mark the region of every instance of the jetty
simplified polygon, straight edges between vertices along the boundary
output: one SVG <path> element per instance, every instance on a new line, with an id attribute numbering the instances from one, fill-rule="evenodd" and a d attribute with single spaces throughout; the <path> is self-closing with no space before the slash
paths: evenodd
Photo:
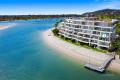
<path id="1" fill-rule="evenodd" d="M 107 67 L 115 57 L 114 53 L 113 55 L 109 55 L 109 58 L 103 63 L 99 66 L 96 66 L 90 63 L 85 64 L 84 67 L 94 71 L 101 72 L 101 73 L 104 72 Z"/>

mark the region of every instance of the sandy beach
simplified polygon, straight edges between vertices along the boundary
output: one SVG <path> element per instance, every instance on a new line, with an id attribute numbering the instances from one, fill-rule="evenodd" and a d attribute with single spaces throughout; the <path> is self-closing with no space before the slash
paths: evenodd
<path id="1" fill-rule="evenodd" d="M 12 24 L 4 25 L 0 25 L 0 30 L 4 30 L 15 26 L 17 24 L 14 23 L 10 23 Z"/>
<path id="2" fill-rule="evenodd" d="M 72 44 L 64 41 L 54 36 L 50 29 L 48 30 L 47 30 L 42 33 L 42 37 L 43 37 L 45 43 L 52 48 L 53 48 L 63 55 L 70 58 L 75 61 L 80 63 L 84 65 L 85 64 L 89 62 L 90 60 L 90 63 L 95 64 L 97 66 L 98 66 L 102 63 L 109 58 L 109 56 L 103 53 L 97 52 L 90 49 L 88 49 L 78 46 Z M 107 69 L 112 71 L 115 72 L 120 73 L 120 61 L 116 60 L 113 60 L 109 67 Z"/>

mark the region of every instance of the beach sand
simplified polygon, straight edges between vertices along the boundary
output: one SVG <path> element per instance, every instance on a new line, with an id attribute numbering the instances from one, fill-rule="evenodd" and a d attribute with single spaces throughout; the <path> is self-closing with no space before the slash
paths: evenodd
<path id="1" fill-rule="evenodd" d="M 65 56 L 70 58 L 75 61 L 84 65 L 85 64 L 89 62 L 90 60 L 90 64 L 91 63 L 95 65 L 98 66 L 102 63 L 107 59 L 109 58 L 109 56 L 103 53 L 97 52 L 90 49 L 88 49 L 78 46 L 72 44 L 64 41 L 60 39 L 53 35 L 53 34 L 50 29 L 48 30 L 47 30 L 43 32 L 42 31 L 42 36 L 45 43 L 52 48 L 53 48 L 60 53 Z M 120 73 L 120 63 L 118 61 L 114 60 L 112 62 L 107 69 L 114 72 Z"/>
<path id="2" fill-rule="evenodd" d="M 10 23 L 12 24 L 4 25 L 0 25 L 0 30 L 4 30 L 15 26 L 17 24 L 15 23 Z"/>

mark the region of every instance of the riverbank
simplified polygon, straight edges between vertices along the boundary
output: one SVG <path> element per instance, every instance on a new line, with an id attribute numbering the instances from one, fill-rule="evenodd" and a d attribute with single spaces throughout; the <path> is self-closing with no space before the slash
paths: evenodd
<path id="1" fill-rule="evenodd" d="M 0 30 L 2 30 L 10 28 L 16 26 L 16 24 L 14 23 L 10 23 L 12 24 L 4 25 L 0 25 Z"/>
<path id="2" fill-rule="evenodd" d="M 67 42 L 64 41 L 54 36 L 50 29 L 48 30 L 43 32 L 42 35 L 45 43 L 49 46 L 53 48 L 57 51 L 65 56 L 70 58 L 79 63 L 82 63 L 83 65 L 87 63 L 89 61 L 93 64 L 97 66 L 98 66 L 102 63 L 109 58 L 109 56 L 105 54 L 95 51 L 91 50 L 92 49 L 88 49 L 78 46 L 76 46 Z M 109 67 L 108 66 L 108 70 L 110 70 L 114 72 L 120 73 L 120 65 L 119 61 L 113 60 Z"/>

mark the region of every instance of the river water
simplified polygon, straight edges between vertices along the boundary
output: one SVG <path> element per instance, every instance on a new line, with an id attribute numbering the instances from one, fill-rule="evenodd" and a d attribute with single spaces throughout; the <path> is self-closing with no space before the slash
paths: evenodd
<path id="1" fill-rule="evenodd" d="M 49 48 L 44 42 L 41 36 L 41 32 L 50 28 L 59 20 L 53 19 L 47 19 L 45 20 L 28 20 L 26 21 L 22 20 L 16 21 L 12 21 L 0 22 L 0 24 L 5 24 L 16 23 L 16 26 L 3 30 L 0 31 L 0 80 L 120 80 L 120 75 L 110 72 L 107 71 L 105 74 L 102 74 L 98 73 L 85 69 L 83 65 L 76 63 L 73 61 L 64 57 L 53 49 Z"/>

